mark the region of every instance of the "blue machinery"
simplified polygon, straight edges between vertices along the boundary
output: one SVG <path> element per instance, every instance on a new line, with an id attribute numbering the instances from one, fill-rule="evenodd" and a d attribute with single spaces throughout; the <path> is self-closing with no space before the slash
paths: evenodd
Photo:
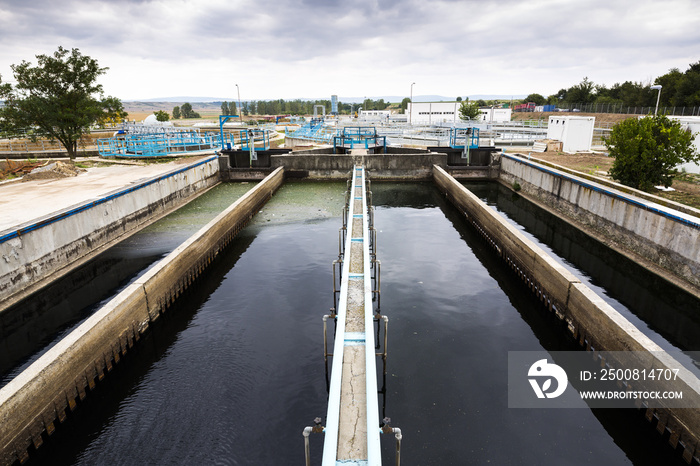
<path id="1" fill-rule="evenodd" d="M 457 149 L 471 149 L 478 148 L 480 143 L 479 128 L 475 127 L 471 128 L 454 128 L 450 128 L 450 147 Z"/>
<path id="2" fill-rule="evenodd" d="M 338 135 L 333 137 L 333 145 L 335 154 L 338 147 L 354 149 L 355 148 L 363 148 L 367 149 L 372 148 L 382 147 L 385 154 L 386 152 L 386 137 L 377 135 L 376 127 L 345 127 L 338 131 Z"/>
<path id="3" fill-rule="evenodd" d="M 302 139 L 330 144 L 332 143 L 334 148 L 334 154 L 338 148 L 349 149 L 363 148 L 368 149 L 381 147 L 384 153 L 386 153 L 386 137 L 378 135 L 375 127 L 345 127 L 340 129 L 336 129 L 325 125 L 323 119 L 315 118 L 305 125 L 301 127 L 296 131 L 287 135 L 291 138 Z"/>
<path id="4" fill-rule="evenodd" d="M 479 148 L 480 139 L 479 134 L 479 128 L 474 127 L 468 128 L 458 128 L 452 127 L 450 130 L 450 147 L 454 149 L 463 149 L 461 158 L 469 160 L 470 156 L 470 150 Z"/>
<path id="5" fill-rule="evenodd" d="M 126 130 L 120 130 L 113 138 L 97 139 L 98 151 L 101 156 L 132 157 L 156 157 L 171 156 L 189 152 L 211 151 L 216 148 L 216 136 L 212 133 L 201 134 L 198 130 L 178 130 L 167 127 L 136 127 Z"/>
<path id="6" fill-rule="evenodd" d="M 314 118 L 307 123 L 292 133 L 287 132 L 289 138 L 293 138 L 302 139 L 330 144 L 333 138 L 336 134 L 336 129 L 324 125 L 324 119 Z"/>
<path id="7" fill-rule="evenodd" d="M 376 356 L 383 356 L 385 378 L 386 372 L 387 317 L 379 315 L 380 277 L 380 263 L 376 258 L 376 231 L 373 225 L 374 212 L 371 206 L 371 194 L 364 167 L 356 166 L 353 170 L 348 190 L 339 241 L 339 259 L 333 263 L 334 291 L 334 307 L 331 315 L 324 316 L 324 357 L 327 365 L 328 356 L 333 356 L 326 421 L 326 427 L 322 426 L 320 417 L 315 419 L 315 426 L 306 427 L 303 432 L 307 466 L 310 466 L 309 437 L 311 433 L 325 433 L 322 461 L 323 466 L 349 465 L 381 466 L 380 433 L 394 434 L 396 439 L 396 465 L 400 464 L 401 429 L 389 427 L 390 418 L 385 418 L 380 428 L 377 389 Z M 374 322 L 378 322 L 379 328 L 384 321 L 384 344 L 382 353 L 376 353 L 374 330 Z M 335 319 L 335 339 L 332 354 L 327 352 L 327 318 Z M 336 264 L 341 265 L 340 290 L 336 289 Z M 376 298 L 377 304 L 376 314 L 373 302 Z"/>

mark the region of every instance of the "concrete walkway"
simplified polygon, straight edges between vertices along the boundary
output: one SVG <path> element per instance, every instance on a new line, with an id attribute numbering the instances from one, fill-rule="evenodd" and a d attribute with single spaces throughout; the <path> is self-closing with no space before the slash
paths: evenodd
<path id="1" fill-rule="evenodd" d="M 115 165 L 107 167 L 94 167 L 74 177 L 35 180 L 25 182 L 19 181 L 8 183 L 0 183 L 0 232 L 16 227 L 91 199 L 96 198 L 139 181 L 177 169 L 207 156 L 200 156 L 177 160 L 173 162 L 143 165 Z"/>

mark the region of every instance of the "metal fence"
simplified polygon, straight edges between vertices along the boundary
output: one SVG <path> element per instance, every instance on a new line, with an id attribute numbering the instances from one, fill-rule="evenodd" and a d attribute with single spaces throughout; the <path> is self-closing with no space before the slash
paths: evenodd
<path id="1" fill-rule="evenodd" d="M 600 104 L 568 103 L 564 102 L 557 105 L 557 111 L 562 112 L 602 113 L 645 115 L 655 113 L 656 106 L 634 106 L 619 104 Z M 657 113 L 662 114 L 678 116 L 700 116 L 700 107 L 680 107 L 660 106 Z"/>
<path id="2" fill-rule="evenodd" d="M 0 141 L 0 153 L 23 153 L 46 152 L 55 152 L 66 151 L 65 147 L 58 141 L 42 140 L 33 141 L 26 139 L 4 139 Z M 78 141 L 78 150 L 97 150 L 97 145 L 96 141 L 90 138 L 85 138 Z"/>

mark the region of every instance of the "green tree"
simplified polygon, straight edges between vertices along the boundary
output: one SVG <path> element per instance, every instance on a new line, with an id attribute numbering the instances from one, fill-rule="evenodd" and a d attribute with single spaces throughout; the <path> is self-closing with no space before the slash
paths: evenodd
<path id="1" fill-rule="evenodd" d="M 179 106 L 175 106 L 172 111 L 173 119 L 177 119 L 181 118 L 181 111 Z"/>
<path id="2" fill-rule="evenodd" d="M 466 100 L 461 103 L 459 110 L 460 119 L 465 121 L 468 120 L 475 120 L 480 113 L 479 106 L 476 102 L 471 102 L 468 100 Z"/>
<path id="3" fill-rule="evenodd" d="M 192 118 L 191 115 L 193 113 L 193 109 L 191 104 L 189 103 L 185 103 L 180 107 L 180 111 L 183 118 L 187 119 L 188 118 Z"/>
<path id="4" fill-rule="evenodd" d="M 57 51 L 50 55 L 36 55 L 37 65 L 24 61 L 18 65 L 11 66 L 16 84 L 0 83 L 0 100 L 5 100 L 5 106 L 0 109 L 0 116 L 6 129 L 14 132 L 31 129 L 32 138 L 45 137 L 59 141 L 66 149 L 71 159 L 76 157 L 78 140 L 89 131 L 90 126 L 108 121 L 122 121 L 127 115 L 119 99 L 103 96 L 103 87 L 96 82 L 99 76 L 106 73 L 108 68 L 101 68 L 95 59 L 82 55 L 78 49 L 67 50 L 60 46 Z"/>
<path id="5" fill-rule="evenodd" d="M 227 101 L 223 101 L 221 105 L 221 115 L 229 115 L 231 114 L 229 108 L 228 102 Z"/>
<path id="6" fill-rule="evenodd" d="M 159 111 L 154 111 L 154 115 L 156 115 L 156 120 L 160 122 L 165 122 L 169 121 L 170 117 L 168 113 L 162 110 L 157 110 Z"/>
<path id="7" fill-rule="evenodd" d="M 408 105 L 411 101 L 412 100 L 408 97 L 407 97 L 403 99 L 401 103 L 401 109 L 402 113 L 405 113 L 407 109 Z"/>
<path id="8" fill-rule="evenodd" d="M 577 85 L 572 86 L 566 93 L 566 101 L 573 104 L 582 104 L 591 103 L 595 100 L 595 96 L 594 92 L 595 86 L 593 82 L 589 81 L 587 77 L 586 77 Z"/>
<path id="9" fill-rule="evenodd" d="M 456 99 L 457 102 L 461 102 L 462 101 L 462 97 L 460 96 L 459 95 Z"/>
<path id="10" fill-rule="evenodd" d="M 543 105 L 547 103 L 547 99 L 543 96 L 534 92 L 526 97 L 524 101 L 527 103 L 528 102 L 534 102 L 537 106 Z"/>
<path id="11" fill-rule="evenodd" d="M 200 114 L 194 111 L 192 105 L 189 103 L 184 103 L 180 108 L 180 113 L 182 117 L 182 118 L 189 119 L 201 118 Z"/>
<path id="12" fill-rule="evenodd" d="M 605 137 L 604 141 L 610 152 L 616 158 L 609 173 L 614 179 L 634 188 L 649 191 L 656 185 L 670 186 L 677 166 L 682 163 L 700 160 L 700 155 L 695 152 L 692 145 L 692 134 L 689 130 L 683 129 L 678 121 L 671 120 L 663 115 L 653 116 L 649 115 L 643 118 L 629 118 L 615 125 L 609 137 Z"/>

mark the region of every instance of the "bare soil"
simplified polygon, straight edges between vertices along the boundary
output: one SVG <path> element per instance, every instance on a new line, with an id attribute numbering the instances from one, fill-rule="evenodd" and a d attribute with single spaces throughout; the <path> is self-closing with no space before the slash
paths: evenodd
<path id="1" fill-rule="evenodd" d="M 77 167 L 71 162 L 55 161 L 57 162 L 52 162 L 43 167 L 40 167 L 22 177 L 22 182 L 45 179 L 55 179 L 76 176 L 80 173 L 87 170 Z"/>

